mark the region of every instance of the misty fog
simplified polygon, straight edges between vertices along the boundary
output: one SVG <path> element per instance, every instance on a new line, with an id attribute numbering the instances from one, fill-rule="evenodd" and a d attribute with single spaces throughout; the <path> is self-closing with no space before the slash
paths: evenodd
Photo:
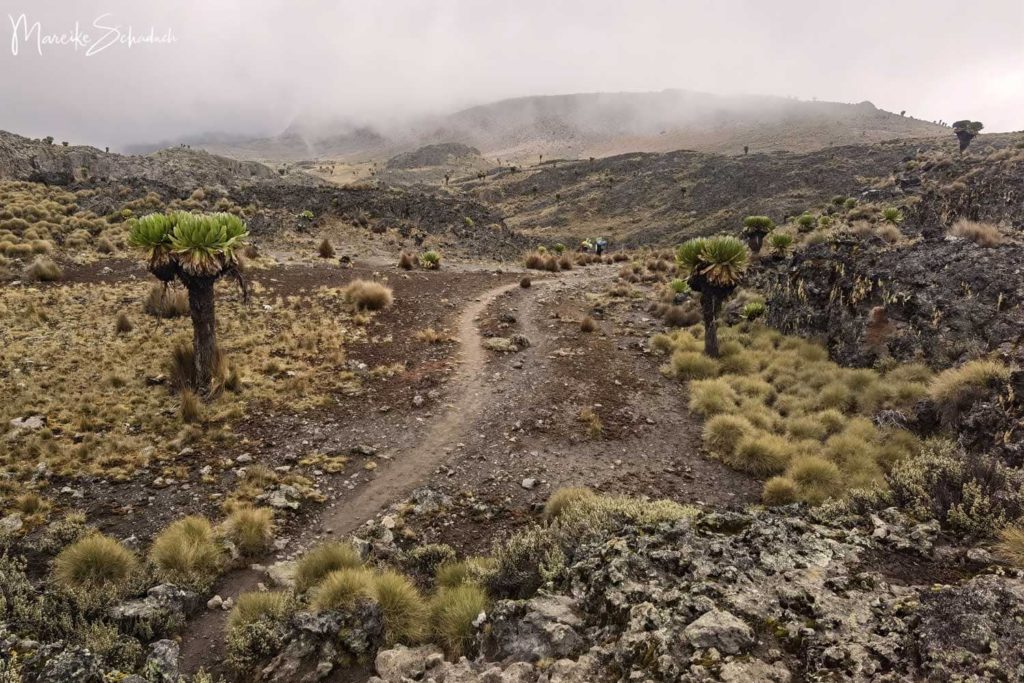
<path id="1" fill-rule="evenodd" d="M 878 107 L 928 120 L 981 119 L 989 132 L 1024 129 L 1024 1 L 984 0 L 972 3 L 929 0 L 766 3 L 740 0 L 611 2 L 606 0 L 499 3 L 451 0 L 368 2 L 197 0 L 141 3 L 119 0 L 43 3 L 26 0 L 0 0 L 0 128 L 35 137 L 50 135 L 77 143 L 115 147 L 214 132 L 243 136 L 274 135 L 291 126 L 313 129 L 338 122 L 391 128 L 417 116 L 441 114 L 507 97 L 586 92 L 651 91 L 675 88 L 724 94 L 762 94 L 845 102 L 871 101 Z M 96 50 L 97 41 L 126 40 L 129 25 L 134 37 L 154 35 L 160 42 L 129 45 L 118 41 Z M 78 44 L 52 44 L 73 34 L 79 22 Z"/>

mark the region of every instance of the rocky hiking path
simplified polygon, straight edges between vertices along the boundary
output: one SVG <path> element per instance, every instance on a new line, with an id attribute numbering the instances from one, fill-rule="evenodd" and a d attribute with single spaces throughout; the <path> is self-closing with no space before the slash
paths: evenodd
<path id="1" fill-rule="evenodd" d="M 519 285 L 502 285 L 484 293 L 462 311 L 455 331 L 460 347 L 459 370 L 452 389 L 453 402 L 447 405 L 444 412 L 429 428 L 425 435 L 404 453 L 396 454 L 391 463 L 350 497 L 343 500 L 335 499 L 299 537 L 295 546 L 302 549 L 329 535 L 339 538 L 352 532 L 391 503 L 402 500 L 451 454 L 459 438 L 473 423 L 476 415 L 488 402 L 492 388 L 483 379 L 482 371 L 487 357 L 476 320 L 494 299 Z M 217 665 L 223 650 L 222 637 L 227 611 L 212 609 L 201 613 L 184 632 L 181 644 L 181 670 L 193 673 L 202 667 L 211 668 Z M 227 574 L 214 589 L 223 598 L 236 598 L 239 594 L 255 589 L 265 574 L 250 567 Z"/>
<path id="2" fill-rule="evenodd" d="M 672 498 L 686 503 L 728 505 L 755 501 L 759 488 L 753 481 L 700 454 L 701 422 L 687 412 L 684 388 L 658 373 L 658 363 L 640 350 L 656 324 L 642 313 L 643 300 L 596 305 L 593 298 L 611 284 L 615 269 L 598 266 L 534 281 L 530 289 L 509 283 L 486 290 L 463 307 L 450 329 L 458 344 L 458 366 L 444 390 L 447 400 L 418 425 L 398 420 L 380 425 L 397 444 L 374 472 L 349 491 L 340 491 L 293 535 L 284 554 L 290 558 L 326 539 L 373 535 L 380 516 L 422 487 L 443 501 L 441 510 L 404 520 L 420 543 L 444 542 L 467 554 L 488 551 L 493 541 L 536 519 L 532 511 L 560 486 L 589 486 L 605 492 Z M 218 669 L 223 653 L 224 609 L 201 611 L 184 632 L 181 644 L 181 670 Z M 227 574 L 213 591 L 227 600 L 269 581 L 258 565 Z M 506 354 L 489 351 L 484 344 L 525 338 L 530 343 Z M 579 415 L 585 409 L 595 413 L 601 423 L 601 435 L 589 434 Z M 595 315 L 599 329 L 591 333 L 580 331 L 579 320 L 585 315 Z"/>

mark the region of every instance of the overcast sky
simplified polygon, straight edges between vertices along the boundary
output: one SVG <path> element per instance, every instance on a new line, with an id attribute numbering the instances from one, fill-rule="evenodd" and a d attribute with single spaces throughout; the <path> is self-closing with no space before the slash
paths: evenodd
<path id="1" fill-rule="evenodd" d="M 880 107 L 930 120 L 981 119 L 989 131 L 1024 130 L 1024 0 L 544 0 L 335 0 L 48 0 L 0 0 L 0 129 L 101 146 L 160 140 L 209 131 L 259 135 L 281 131 L 297 116 L 378 121 L 446 111 L 507 97 L 538 94 L 680 88 L 726 94 L 769 94 L 851 102 L 870 100 Z M 74 34 L 76 20 L 89 43 L 38 46 L 35 34 L 23 37 L 38 21 L 42 35 Z M 174 36 L 172 43 L 128 45 L 108 41 L 127 37 L 128 25 L 136 35 Z"/>

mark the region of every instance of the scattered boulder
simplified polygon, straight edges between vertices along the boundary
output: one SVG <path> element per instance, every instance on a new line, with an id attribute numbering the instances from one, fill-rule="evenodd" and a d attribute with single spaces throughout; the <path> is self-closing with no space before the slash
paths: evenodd
<path id="1" fill-rule="evenodd" d="M 729 612 L 716 609 L 712 609 L 705 613 L 685 628 L 684 635 L 693 646 L 699 648 L 714 648 L 721 652 L 728 654 L 740 654 L 752 647 L 755 641 L 752 629 L 745 623 Z"/>
<path id="2" fill-rule="evenodd" d="M 149 589 L 146 597 L 121 603 L 112 607 L 109 612 L 110 617 L 126 632 L 135 634 L 144 639 L 160 636 L 173 635 L 183 626 L 189 616 L 201 608 L 204 602 L 200 596 L 194 592 L 171 584 L 162 584 Z"/>
<path id="3" fill-rule="evenodd" d="M 175 641 L 165 639 L 154 642 L 150 646 L 144 669 L 151 683 L 178 683 L 179 677 L 178 659 L 179 655 L 179 645 Z"/>

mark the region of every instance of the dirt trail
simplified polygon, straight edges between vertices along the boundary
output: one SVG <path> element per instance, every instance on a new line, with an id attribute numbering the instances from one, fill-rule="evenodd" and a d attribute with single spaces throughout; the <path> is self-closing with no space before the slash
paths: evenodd
<path id="1" fill-rule="evenodd" d="M 454 402 L 446 405 L 444 413 L 431 424 L 424 435 L 405 451 L 397 454 L 389 465 L 350 496 L 335 500 L 319 514 L 317 523 L 301 533 L 294 543 L 298 549 L 313 543 L 325 533 L 339 538 L 352 532 L 391 503 L 405 498 L 451 455 L 460 438 L 475 422 L 476 417 L 489 402 L 493 387 L 483 380 L 486 357 L 476 320 L 493 300 L 519 285 L 509 284 L 486 291 L 463 309 L 457 324 L 457 336 L 460 346 L 459 368 L 451 389 Z M 180 661 L 183 672 L 193 673 L 201 667 L 216 668 L 223 658 L 223 630 L 228 612 L 217 610 L 205 610 L 197 615 L 182 635 Z M 241 593 L 254 589 L 264 577 L 262 573 L 246 567 L 225 575 L 214 589 L 219 596 L 236 598 Z"/>

